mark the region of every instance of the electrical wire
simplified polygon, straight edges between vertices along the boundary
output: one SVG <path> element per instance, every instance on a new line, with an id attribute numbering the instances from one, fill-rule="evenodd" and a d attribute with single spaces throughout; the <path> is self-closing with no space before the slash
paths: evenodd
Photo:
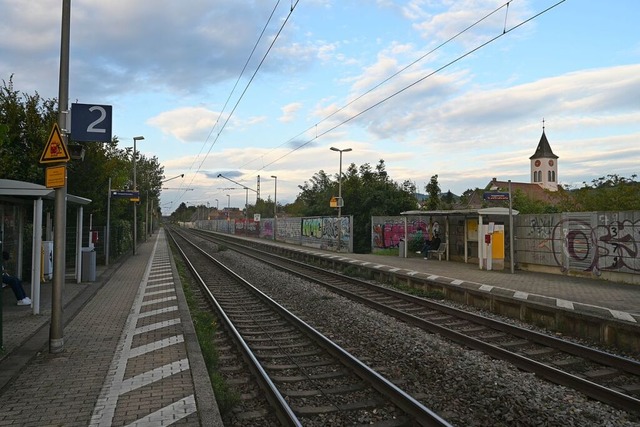
<path id="1" fill-rule="evenodd" d="M 506 29 L 506 19 L 505 26 L 501 33 L 486 41 L 466 52 L 449 62 L 390 95 L 378 101 L 361 111 L 320 133 L 316 133 L 313 138 L 306 141 L 283 155 L 255 170 L 254 172 L 258 172 L 270 166 L 329 133 L 359 117 L 369 111 L 393 98 L 463 59 L 540 16 L 554 8 L 567 0 L 559 0 L 559 1 L 545 9 L 519 23 L 511 28 Z M 379 87 L 408 68 L 432 53 L 436 49 L 438 49 L 472 28 L 501 9 L 508 6 L 511 0 L 466 28 L 436 48 L 389 77 L 347 104 L 323 119 L 318 124 L 327 120 L 338 112 L 343 110 L 347 107 Z M 307 132 L 317 126 L 317 124 L 298 134 L 298 136 Z"/>
<path id="2" fill-rule="evenodd" d="M 296 0 L 295 3 L 291 3 L 290 10 L 279 29 L 259 63 L 238 99 L 229 113 L 213 141 L 210 145 L 209 149 L 192 176 L 188 186 L 190 187 L 201 168 L 204 162 L 208 157 L 213 147 L 218 140 L 222 132 L 228 123 L 239 104 L 242 100 L 248 89 L 279 37 L 300 0 Z M 234 93 L 239 81 L 247 67 L 249 62 L 265 32 L 281 0 L 278 0 L 275 5 L 270 16 L 252 50 L 225 104 L 212 128 L 203 144 L 203 148 L 206 143 L 210 138 L 232 95 Z M 184 191 L 175 202 L 180 201 L 187 191 Z M 202 149 L 194 161 L 195 162 L 202 151 Z M 190 170 L 194 167 L 192 163 Z"/>

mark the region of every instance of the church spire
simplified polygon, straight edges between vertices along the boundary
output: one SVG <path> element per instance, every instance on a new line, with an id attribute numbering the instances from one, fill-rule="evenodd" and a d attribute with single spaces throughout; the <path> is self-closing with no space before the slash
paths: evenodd
<path id="1" fill-rule="evenodd" d="M 530 158 L 531 159 L 549 158 L 556 159 L 559 157 L 553 153 L 546 136 L 545 131 L 544 118 L 542 122 L 543 124 L 542 129 L 543 129 L 541 137 L 535 152 Z"/>
<path id="2" fill-rule="evenodd" d="M 558 167 L 557 162 L 558 156 L 554 154 L 547 139 L 545 132 L 545 122 L 543 118 L 542 125 L 542 134 L 535 152 L 530 158 L 531 168 L 531 182 L 539 185 L 548 190 L 557 191 L 558 187 L 557 182 L 557 177 Z"/>

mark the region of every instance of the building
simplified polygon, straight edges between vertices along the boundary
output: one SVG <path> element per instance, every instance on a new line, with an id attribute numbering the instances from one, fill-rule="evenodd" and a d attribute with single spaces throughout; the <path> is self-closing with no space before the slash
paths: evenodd
<path id="1" fill-rule="evenodd" d="M 558 191 L 558 186 L 557 182 L 558 174 L 558 156 L 553 153 L 546 137 L 543 124 L 543 132 L 535 152 L 530 158 L 531 172 L 531 183 L 536 184 L 545 189 L 551 191 Z"/>

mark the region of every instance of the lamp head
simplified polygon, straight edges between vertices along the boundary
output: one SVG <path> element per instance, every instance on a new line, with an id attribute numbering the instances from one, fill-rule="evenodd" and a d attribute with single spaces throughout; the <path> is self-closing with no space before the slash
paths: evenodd
<path id="1" fill-rule="evenodd" d="M 137 136 L 133 138 L 134 141 L 143 140 L 145 139 L 144 136 Z"/>
<path id="2" fill-rule="evenodd" d="M 277 176 L 272 175 L 271 178 L 277 179 Z"/>

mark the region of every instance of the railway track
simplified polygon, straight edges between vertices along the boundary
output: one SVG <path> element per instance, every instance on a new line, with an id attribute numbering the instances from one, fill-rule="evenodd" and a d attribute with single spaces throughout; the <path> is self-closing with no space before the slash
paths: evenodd
<path id="1" fill-rule="evenodd" d="M 220 369 L 233 375 L 233 384 L 242 386 L 243 406 L 235 409 L 234 425 L 254 425 L 259 417 L 261 425 L 378 425 L 387 427 L 407 425 L 448 426 L 447 422 L 379 374 L 351 355 L 209 255 L 183 233 L 168 229 L 168 233 L 195 277 L 201 282 L 202 294 L 208 296 L 209 304 L 214 308 L 226 334 L 215 338 L 225 351 L 234 349 L 227 358 L 230 364 Z"/>
<path id="2" fill-rule="evenodd" d="M 481 351 L 495 358 L 505 360 L 526 371 L 531 372 L 552 382 L 572 388 L 592 398 L 632 413 L 640 414 L 640 363 L 633 360 L 514 325 L 401 292 L 382 286 L 302 263 L 257 249 L 249 241 L 239 244 L 236 240 L 224 239 L 211 233 L 191 230 L 193 234 L 211 241 L 223 244 L 275 267 L 319 284 L 343 296 L 359 302 L 430 332 L 437 333 L 466 347 Z"/>

